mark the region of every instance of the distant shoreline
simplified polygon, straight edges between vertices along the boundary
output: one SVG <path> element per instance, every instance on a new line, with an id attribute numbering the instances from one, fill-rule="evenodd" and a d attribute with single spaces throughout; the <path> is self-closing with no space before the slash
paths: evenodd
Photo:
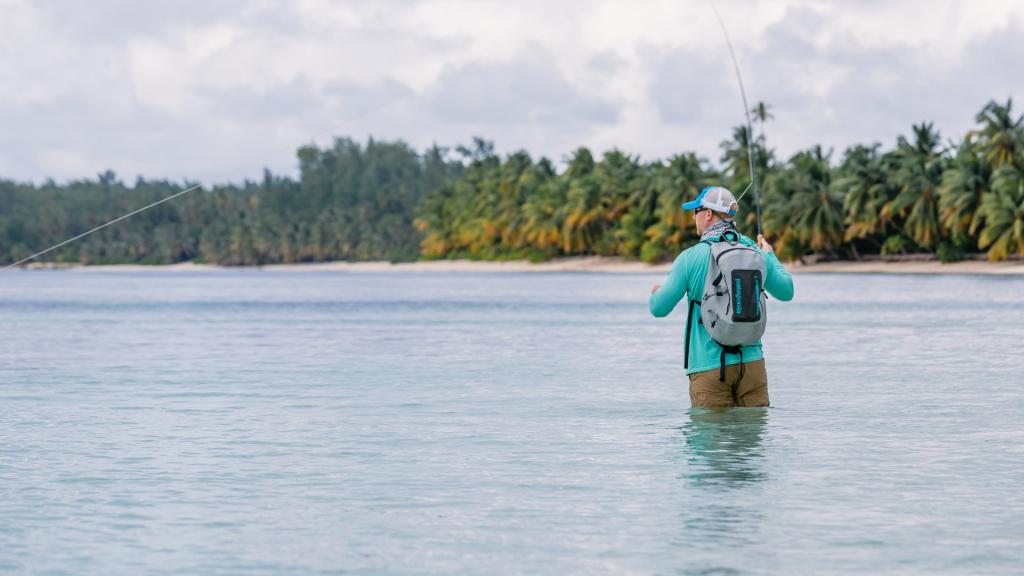
<path id="1" fill-rule="evenodd" d="M 562 258 L 536 264 L 521 260 L 500 262 L 495 261 L 447 260 L 420 261 L 394 264 L 387 262 L 339 262 L 276 264 L 261 266 L 229 267 L 189 262 L 165 265 L 88 265 L 42 264 L 28 265 L 29 269 L 63 269 L 84 272 L 113 271 L 204 271 L 227 270 L 257 270 L 269 272 L 415 272 L 582 272 L 593 273 L 666 274 L 670 269 L 671 263 L 653 265 L 611 257 L 588 256 Z M 798 263 L 786 263 L 787 269 L 794 273 L 885 274 L 950 274 L 973 275 L 1024 275 L 1024 261 L 994 262 L 971 260 L 945 264 L 929 259 L 882 260 L 872 259 L 861 261 L 835 261 L 804 264 Z"/>

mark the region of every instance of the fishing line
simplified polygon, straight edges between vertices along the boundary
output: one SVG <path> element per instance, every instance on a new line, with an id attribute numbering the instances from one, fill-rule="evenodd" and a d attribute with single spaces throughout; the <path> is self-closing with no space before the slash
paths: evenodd
<path id="1" fill-rule="evenodd" d="M 753 187 L 755 198 L 757 234 L 761 236 L 761 224 L 759 190 L 754 164 L 753 133 L 749 106 L 740 69 L 728 31 L 722 18 L 713 0 L 708 0 L 723 33 L 736 74 L 742 99 L 747 128 L 747 141 L 749 168 L 751 176 L 751 182 L 741 195 L 737 198 L 737 202 Z"/>
<path id="2" fill-rule="evenodd" d="M 196 185 L 170 196 L 133 211 L 94 228 L 82 234 L 76 236 L 5 267 L 0 270 L 1 271 L 9 270 L 38 257 L 82 238 L 102 229 L 162 203 L 166 202 L 192 191 L 199 189 L 202 185 Z"/>

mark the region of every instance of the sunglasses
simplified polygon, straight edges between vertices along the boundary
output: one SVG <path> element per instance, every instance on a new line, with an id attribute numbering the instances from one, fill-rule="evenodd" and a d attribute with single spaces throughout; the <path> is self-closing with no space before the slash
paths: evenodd
<path id="1" fill-rule="evenodd" d="M 705 207 L 699 207 L 694 210 L 694 216 L 695 216 L 700 213 L 700 212 L 709 210 L 709 208 Z"/>

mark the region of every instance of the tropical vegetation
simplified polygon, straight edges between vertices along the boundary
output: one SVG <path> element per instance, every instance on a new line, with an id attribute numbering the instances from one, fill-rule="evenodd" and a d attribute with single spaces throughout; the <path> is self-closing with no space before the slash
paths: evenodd
<path id="1" fill-rule="evenodd" d="M 680 207 L 707 185 L 722 184 L 739 194 L 751 188 L 749 148 L 760 184 L 760 226 L 783 258 L 859 259 L 869 255 L 933 254 L 945 262 L 983 254 L 994 261 L 1024 256 L 1024 120 L 1009 101 L 988 103 L 976 116 L 976 126 L 956 142 L 944 141 L 932 123 L 916 124 L 887 151 L 879 144 L 849 146 L 841 155 L 814 145 L 781 161 L 767 143 L 765 125 L 773 116 L 762 102 L 751 111 L 759 129 L 734 128 L 715 163 L 688 151 L 654 162 L 615 148 L 598 157 L 588 148 L 578 148 L 557 162 L 518 151 L 502 156 L 483 138 L 452 150 L 435 146 L 421 153 L 400 142 L 336 140 L 331 147 L 305 146 L 298 151 L 299 179 L 265 173 L 260 180 L 206 188 L 146 211 L 45 256 L 50 261 L 84 263 L 168 263 L 191 261 L 236 265 L 343 260 L 401 260 L 453 258 L 542 260 L 577 255 L 617 256 L 651 262 L 668 261 L 696 240 L 692 216 Z M 36 184 L 0 180 L 0 261 L 9 263 L 182 189 L 190 183 L 139 179 L 129 186 L 107 171 L 94 179 Z M 741 198 L 741 229 L 751 235 L 759 228 L 754 193 L 748 192 Z"/>
<path id="2" fill-rule="evenodd" d="M 459 177 L 464 167 L 459 161 L 446 158 L 448 152 L 435 146 L 421 155 L 404 144 L 372 141 L 363 144 L 340 138 L 329 148 L 306 146 L 298 150 L 299 180 L 265 172 L 261 180 L 197 190 L 134 216 L 51 253 L 42 259 L 58 262 L 96 264 L 127 263 L 157 264 L 190 261 L 232 265 L 250 265 L 337 260 L 407 260 L 419 258 L 420 235 L 412 224 L 417 208 L 430 191 Z M 191 184 L 139 179 L 129 187 L 108 170 L 97 178 L 58 185 L 51 181 L 36 185 L 0 180 L 0 262 L 14 262 L 142 206 L 171 195 Z"/>
<path id="3" fill-rule="evenodd" d="M 1024 117 L 1013 113 L 1012 102 L 992 102 L 976 116 L 977 126 L 958 143 L 945 143 L 932 123 L 913 125 L 908 136 L 900 136 L 892 150 L 882 151 L 880 144 L 850 146 L 836 162 L 833 152 L 814 145 L 780 162 L 766 142 L 764 123 L 773 117 L 762 102 L 751 110 L 761 129 L 755 134 L 740 126 L 722 144 L 717 166 L 689 152 L 649 163 L 617 149 L 597 158 L 583 147 L 564 158 L 565 169 L 558 173 L 544 157 L 535 161 L 523 150 L 500 159 L 491 145 L 480 140 L 461 177 L 433 191 L 424 200 L 415 224 L 423 235 L 423 258 L 535 259 L 577 255 L 619 256 L 653 262 L 669 260 L 695 241 L 692 216 L 680 208 L 706 185 L 722 183 L 739 195 L 751 186 L 749 150 L 753 149 L 755 170 L 761 183 L 761 227 L 784 259 L 812 256 L 837 259 L 859 259 L 868 255 L 933 254 L 945 262 L 983 253 L 993 260 L 1024 256 Z M 747 192 L 741 199 L 740 229 L 751 235 L 758 229 L 754 194 Z"/>

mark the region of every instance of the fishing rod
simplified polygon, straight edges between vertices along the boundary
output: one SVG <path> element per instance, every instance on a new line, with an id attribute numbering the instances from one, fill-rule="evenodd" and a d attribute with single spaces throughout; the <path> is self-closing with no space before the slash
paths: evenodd
<path id="1" fill-rule="evenodd" d="M 0 271 L 6 271 L 19 266 L 40 256 L 85 237 L 93 233 L 153 207 L 183 195 L 189 192 L 199 189 L 202 185 L 195 185 L 170 196 L 133 211 L 60 243 L 0 269 Z"/>
<path id="2" fill-rule="evenodd" d="M 755 201 L 757 234 L 761 236 L 761 220 L 760 209 L 759 188 L 754 163 L 753 133 L 749 106 L 740 69 L 728 31 L 722 18 L 713 0 L 708 0 L 723 33 L 735 71 L 742 99 L 747 129 L 747 143 L 749 168 L 751 176 L 751 183 L 737 199 L 737 203 L 753 186 Z"/>

